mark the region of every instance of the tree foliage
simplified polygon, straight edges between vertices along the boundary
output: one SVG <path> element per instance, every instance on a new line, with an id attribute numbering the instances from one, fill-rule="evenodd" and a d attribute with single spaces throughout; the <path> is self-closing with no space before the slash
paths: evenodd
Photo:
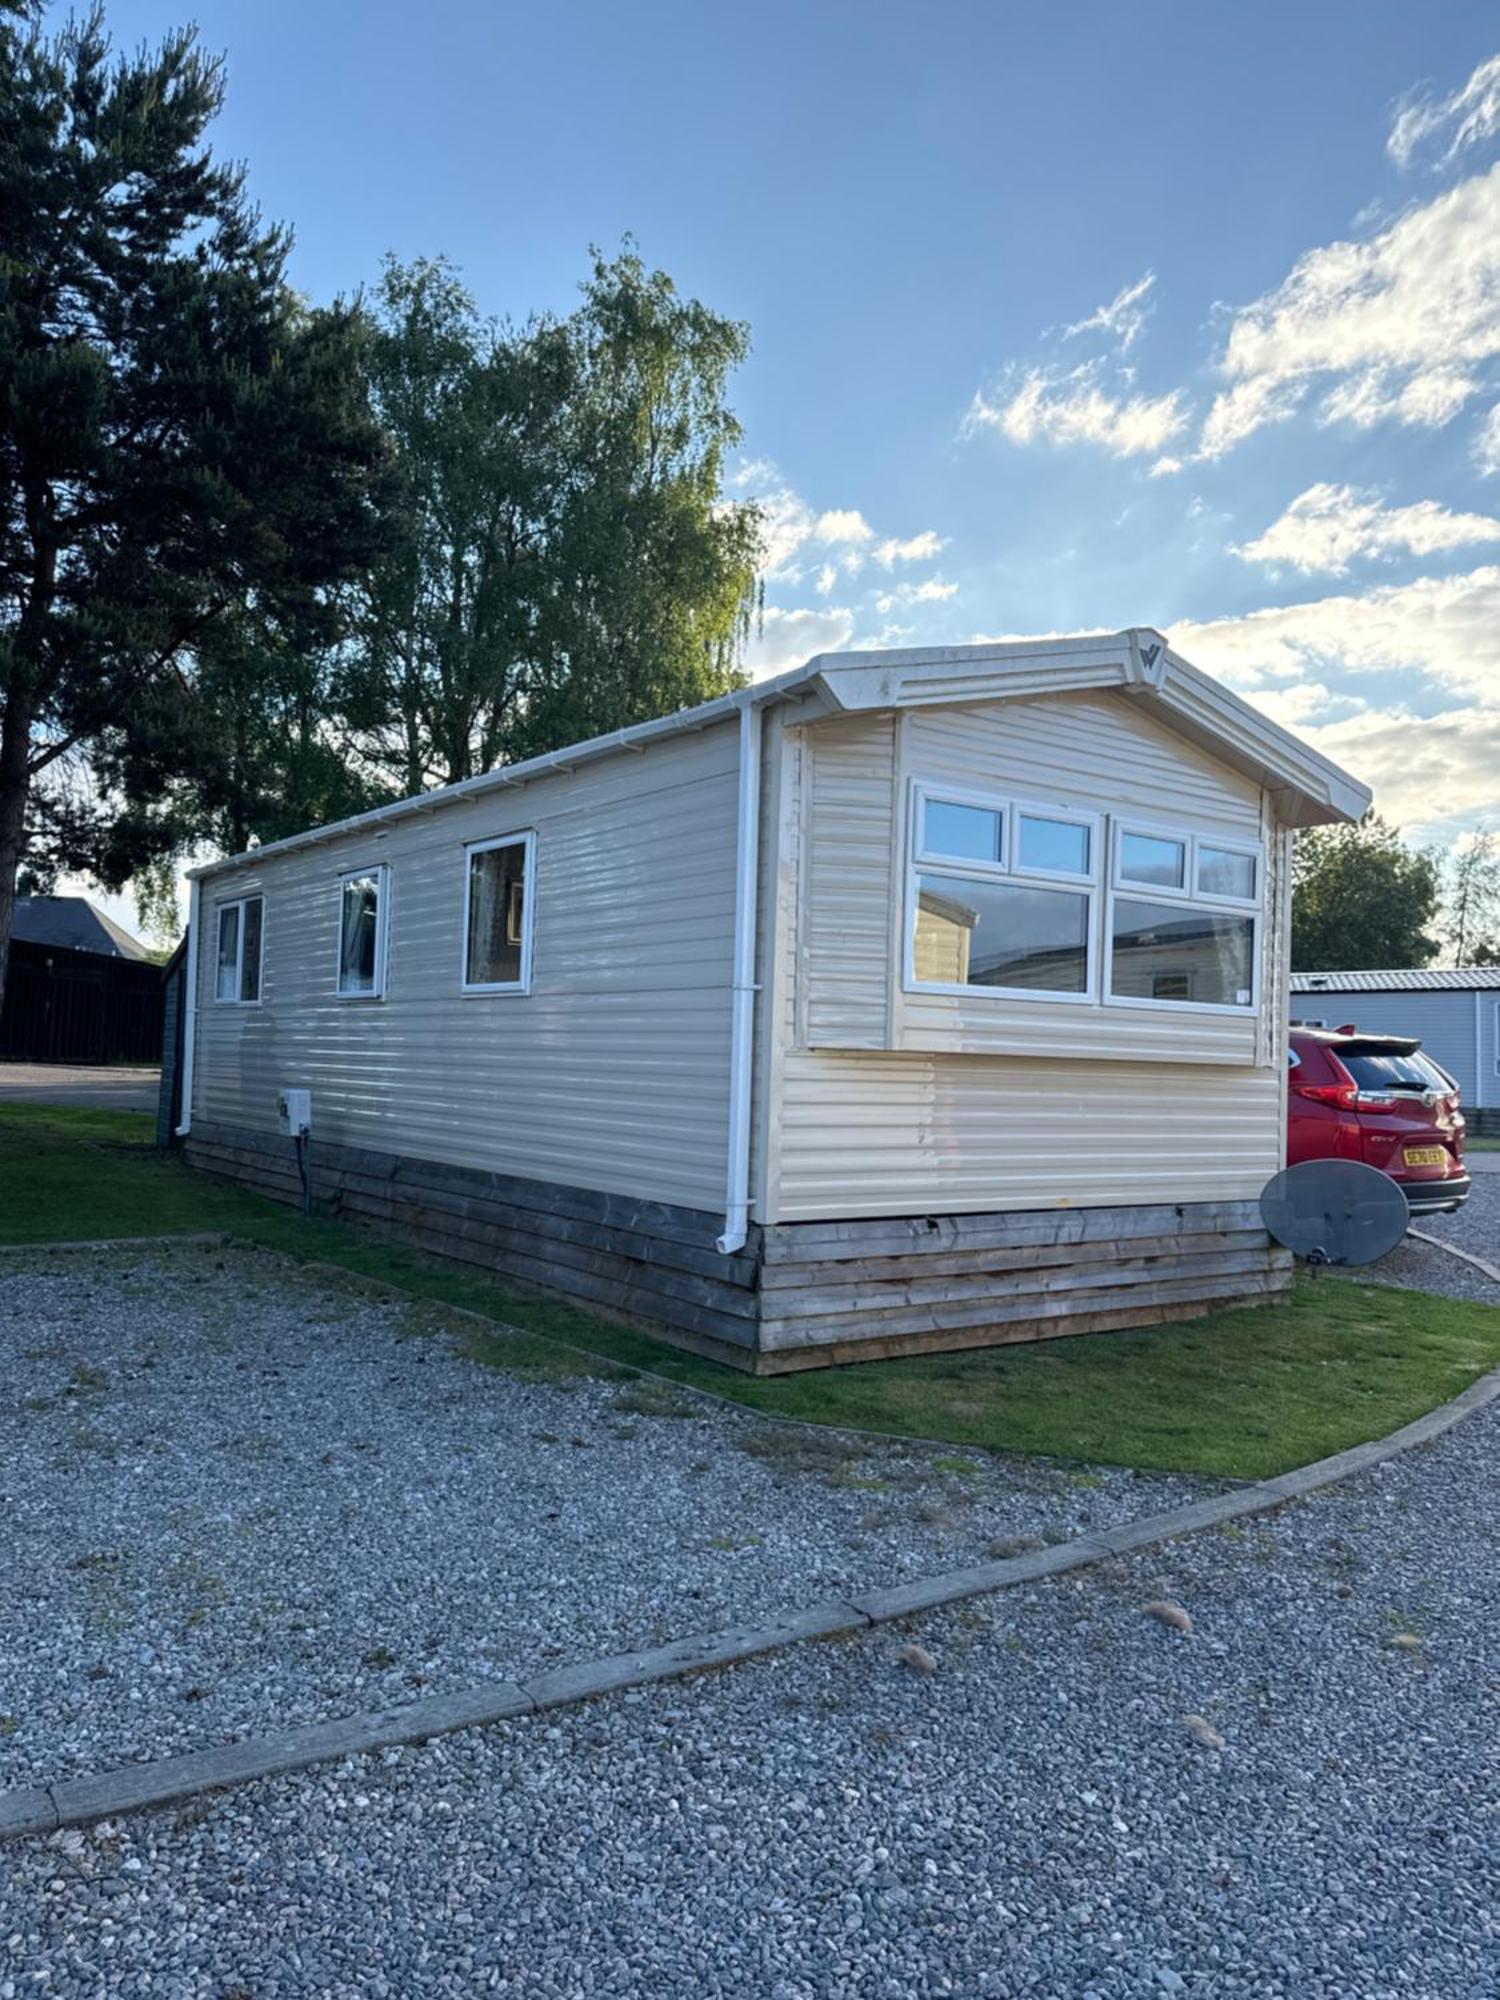
<path id="1" fill-rule="evenodd" d="M 1456 847 L 1448 863 L 1444 915 L 1444 943 L 1455 965 L 1489 965 L 1500 956 L 1500 837 L 1492 829 L 1477 829 Z"/>
<path id="2" fill-rule="evenodd" d="M 708 698 L 735 685 L 734 655 L 752 605 L 759 544 L 755 511 L 721 504 L 722 459 L 740 432 L 723 399 L 728 375 L 747 350 L 746 329 L 689 300 L 628 250 L 610 262 L 597 256 L 578 312 L 508 327 L 485 319 L 448 263 L 388 261 L 372 307 L 374 330 L 366 348 L 372 406 L 388 440 L 397 483 L 389 548 L 358 586 L 354 633 L 338 682 L 338 707 L 359 755 L 403 792 L 413 792 Z"/>
<path id="3" fill-rule="evenodd" d="M 1299 832 L 1294 849 L 1292 911 L 1292 970 L 1410 969 L 1427 965 L 1439 948 L 1432 931 L 1440 900 L 1440 875 L 1434 858 L 1406 847 L 1397 832 L 1371 811 L 1357 824 Z"/>
<path id="4" fill-rule="evenodd" d="M 181 818 L 164 793 L 206 765 L 194 676 L 221 620 L 236 619 L 281 649 L 314 649 L 331 638 L 336 616 L 328 588 L 369 562 L 380 535 L 372 494 L 382 451 L 359 385 L 356 314 L 341 307 L 310 312 L 285 284 L 286 235 L 264 225 L 245 197 L 241 171 L 214 163 L 203 136 L 222 99 L 222 73 L 185 30 L 129 58 L 114 58 L 97 11 L 47 39 L 30 9 L 0 13 L 0 982 L 19 862 L 29 845 L 42 868 L 81 867 L 118 881 L 180 838 Z"/>

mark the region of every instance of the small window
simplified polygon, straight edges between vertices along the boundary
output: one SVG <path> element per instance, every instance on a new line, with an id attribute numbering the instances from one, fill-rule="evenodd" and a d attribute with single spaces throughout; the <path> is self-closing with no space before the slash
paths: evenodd
<path id="1" fill-rule="evenodd" d="M 998 865 L 1004 861 L 1004 814 L 1002 810 L 929 797 L 923 804 L 922 848 L 925 853 L 950 859 L 982 861 Z"/>
<path id="2" fill-rule="evenodd" d="M 1086 823 L 1020 811 L 1018 817 L 1016 869 L 1023 873 L 1055 873 L 1087 878 L 1091 872 L 1091 827 Z"/>
<path id="3" fill-rule="evenodd" d="M 1186 841 L 1136 832 L 1123 831 L 1120 838 L 1118 875 L 1121 881 L 1143 886 L 1180 890 L 1186 886 Z"/>
<path id="4" fill-rule="evenodd" d="M 1089 983 L 1089 895 L 1078 892 L 954 876 L 922 874 L 918 876 L 913 946 L 913 974 L 923 984 L 996 988 L 1043 994 L 1086 994 Z"/>
<path id="5" fill-rule="evenodd" d="M 529 986 L 530 932 L 529 913 L 532 836 L 527 834 L 479 844 L 467 849 L 464 984 L 466 991 L 523 991 Z"/>
<path id="6" fill-rule="evenodd" d="M 1180 903 L 1153 903 L 1120 896 L 1113 901 L 1110 988 L 1112 997 L 1195 1005 L 1251 1009 L 1254 998 L 1255 919 L 1251 916 L 1185 906 Z"/>
<path id="7" fill-rule="evenodd" d="M 1197 850 L 1196 884 L 1198 894 L 1207 897 L 1250 902 L 1256 899 L 1256 857 L 1251 852 L 1214 846 L 1200 841 Z"/>
<path id="8" fill-rule="evenodd" d="M 215 977 L 215 999 L 222 1003 L 248 1004 L 258 1001 L 260 993 L 263 921 L 263 897 L 255 896 L 219 905 Z"/>
<path id="9" fill-rule="evenodd" d="M 379 997 L 384 991 L 387 870 L 383 866 L 347 874 L 340 881 L 340 924 L 337 992 L 343 997 Z"/>

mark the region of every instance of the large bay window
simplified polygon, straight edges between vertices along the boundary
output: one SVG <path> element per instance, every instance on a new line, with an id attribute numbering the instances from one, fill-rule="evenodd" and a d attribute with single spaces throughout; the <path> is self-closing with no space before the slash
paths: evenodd
<path id="1" fill-rule="evenodd" d="M 911 878 L 908 983 L 952 991 L 985 990 L 1072 1000 L 1089 999 L 1094 983 L 1094 912 L 1099 823 L 1092 815 L 917 787 L 913 801 L 915 863 Z"/>
<path id="2" fill-rule="evenodd" d="M 920 783 L 913 787 L 905 981 L 910 988 L 1133 1006 L 1177 1007 L 1253 1014 L 1257 1004 L 1262 861 L 1260 847 L 1172 829 L 1116 820 L 1058 805 L 1006 800 Z"/>

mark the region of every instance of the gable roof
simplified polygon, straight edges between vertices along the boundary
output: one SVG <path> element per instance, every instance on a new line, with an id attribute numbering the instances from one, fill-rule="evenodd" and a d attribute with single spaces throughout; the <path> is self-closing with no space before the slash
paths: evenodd
<path id="1" fill-rule="evenodd" d="M 1279 821 L 1298 828 L 1358 819 L 1371 803 L 1370 789 L 1179 655 L 1152 628 L 1131 628 L 1115 633 L 1005 641 L 958 647 L 821 654 L 789 672 L 708 702 L 388 805 L 190 870 L 190 879 L 410 815 L 434 812 L 452 803 L 649 744 L 656 739 L 709 727 L 751 707 L 795 699 L 809 721 L 822 714 L 985 702 L 1089 690 L 1117 690 L 1137 699 L 1167 726 L 1271 791 Z"/>
<path id="2" fill-rule="evenodd" d="M 1292 973 L 1289 978 L 1291 991 L 1298 994 L 1395 992 L 1500 990 L 1500 967 L 1469 967 L 1461 968 L 1372 970 Z"/>
<path id="3" fill-rule="evenodd" d="M 16 898 L 11 933 L 13 939 L 55 948 L 93 952 L 143 962 L 151 958 L 147 947 L 84 898 L 76 896 L 28 896 Z"/>

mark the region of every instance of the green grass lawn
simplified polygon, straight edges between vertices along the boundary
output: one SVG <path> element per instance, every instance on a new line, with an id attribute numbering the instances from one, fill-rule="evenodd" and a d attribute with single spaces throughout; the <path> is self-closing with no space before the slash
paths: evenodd
<path id="1" fill-rule="evenodd" d="M 518 1349 L 506 1341 L 475 1344 L 485 1357 L 532 1367 L 557 1341 L 580 1345 L 610 1364 L 650 1370 L 769 1413 L 878 1431 L 912 1433 L 966 1447 L 1036 1452 L 1137 1467 L 1265 1477 L 1382 1434 L 1451 1396 L 1500 1360 L 1500 1309 L 1331 1279 L 1300 1282 L 1287 1305 L 1220 1313 L 1176 1327 L 958 1354 L 873 1362 L 777 1378 L 750 1378 L 609 1322 L 557 1296 L 468 1273 L 352 1226 L 302 1215 L 236 1188 L 202 1178 L 151 1147 L 151 1120 L 137 1114 L 0 1105 L 0 1241 L 13 1244 L 216 1230 L 405 1287 L 437 1303 L 468 1307 L 536 1336 Z"/>
<path id="2" fill-rule="evenodd" d="M 1495 1152 L 1500 1151 L 1500 1138 L 1489 1138 L 1469 1137 L 1466 1141 L 1466 1151 Z"/>

